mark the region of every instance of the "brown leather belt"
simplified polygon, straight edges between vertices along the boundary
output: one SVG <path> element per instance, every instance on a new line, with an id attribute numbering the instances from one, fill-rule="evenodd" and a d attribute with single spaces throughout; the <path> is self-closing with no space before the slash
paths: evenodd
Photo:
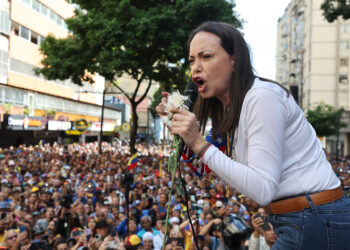
<path id="1" fill-rule="evenodd" d="M 300 196 L 272 202 L 268 205 L 263 207 L 267 214 L 273 213 L 271 214 L 282 214 L 289 213 L 298 212 L 310 207 L 310 205 L 305 195 Z M 310 194 L 310 197 L 316 206 L 326 204 L 332 202 L 341 198 L 344 196 L 343 191 L 341 186 L 335 189 L 318 192 L 319 193 Z"/>

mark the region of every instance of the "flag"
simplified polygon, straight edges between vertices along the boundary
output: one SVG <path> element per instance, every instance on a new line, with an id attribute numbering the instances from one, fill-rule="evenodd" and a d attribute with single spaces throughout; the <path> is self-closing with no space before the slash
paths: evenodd
<path id="1" fill-rule="evenodd" d="M 130 158 L 128 162 L 128 170 L 130 170 L 136 167 L 138 162 L 138 157 L 137 159 L 138 153 L 134 153 L 136 154 L 133 154 Z"/>
<path id="2" fill-rule="evenodd" d="M 191 163 L 195 156 L 196 156 L 190 149 L 185 146 L 182 156 L 183 161 L 185 162 L 196 175 L 200 177 L 206 175 L 206 174 L 211 172 L 210 168 L 206 165 L 202 163 L 200 166 L 193 166 Z M 222 138 L 220 134 L 216 135 L 214 140 L 211 139 L 212 131 L 211 129 L 209 133 L 206 137 L 206 141 L 210 142 L 212 144 L 225 154 L 226 148 L 226 139 Z"/>

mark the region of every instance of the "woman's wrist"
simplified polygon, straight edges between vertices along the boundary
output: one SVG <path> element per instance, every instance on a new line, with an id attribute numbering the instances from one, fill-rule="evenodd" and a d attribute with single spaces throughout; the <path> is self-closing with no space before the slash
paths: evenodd
<path id="1" fill-rule="evenodd" d="M 198 142 L 194 143 L 193 147 L 191 148 L 193 152 L 197 155 L 198 155 L 203 148 L 207 145 L 207 141 L 203 138 L 202 137 L 199 141 L 198 139 Z"/>

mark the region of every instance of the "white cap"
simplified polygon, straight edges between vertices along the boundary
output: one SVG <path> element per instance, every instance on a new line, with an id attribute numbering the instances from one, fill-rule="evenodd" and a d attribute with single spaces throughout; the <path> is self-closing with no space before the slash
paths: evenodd
<path id="1" fill-rule="evenodd" d="M 215 206 L 216 207 L 222 207 L 223 206 L 223 202 L 221 201 L 216 201 Z"/>
<path id="2" fill-rule="evenodd" d="M 170 224 L 177 223 L 179 223 L 180 222 L 178 217 L 173 217 L 169 219 Z"/>
<path id="3" fill-rule="evenodd" d="M 153 234 L 150 232 L 145 232 L 142 238 L 143 242 L 145 240 L 153 240 Z"/>

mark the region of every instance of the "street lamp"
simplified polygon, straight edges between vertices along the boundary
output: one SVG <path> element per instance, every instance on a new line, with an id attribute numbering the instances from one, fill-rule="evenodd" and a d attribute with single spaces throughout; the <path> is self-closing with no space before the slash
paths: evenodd
<path id="1" fill-rule="evenodd" d="M 340 126 L 340 124 L 341 116 L 344 111 L 344 110 L 342 107 L 339 111 L 337 122 L 337 132 L 336 147 L 336 160 L 338 163 L 339 157 L 339 151 L 340 147 L 339 142 Z"/>

